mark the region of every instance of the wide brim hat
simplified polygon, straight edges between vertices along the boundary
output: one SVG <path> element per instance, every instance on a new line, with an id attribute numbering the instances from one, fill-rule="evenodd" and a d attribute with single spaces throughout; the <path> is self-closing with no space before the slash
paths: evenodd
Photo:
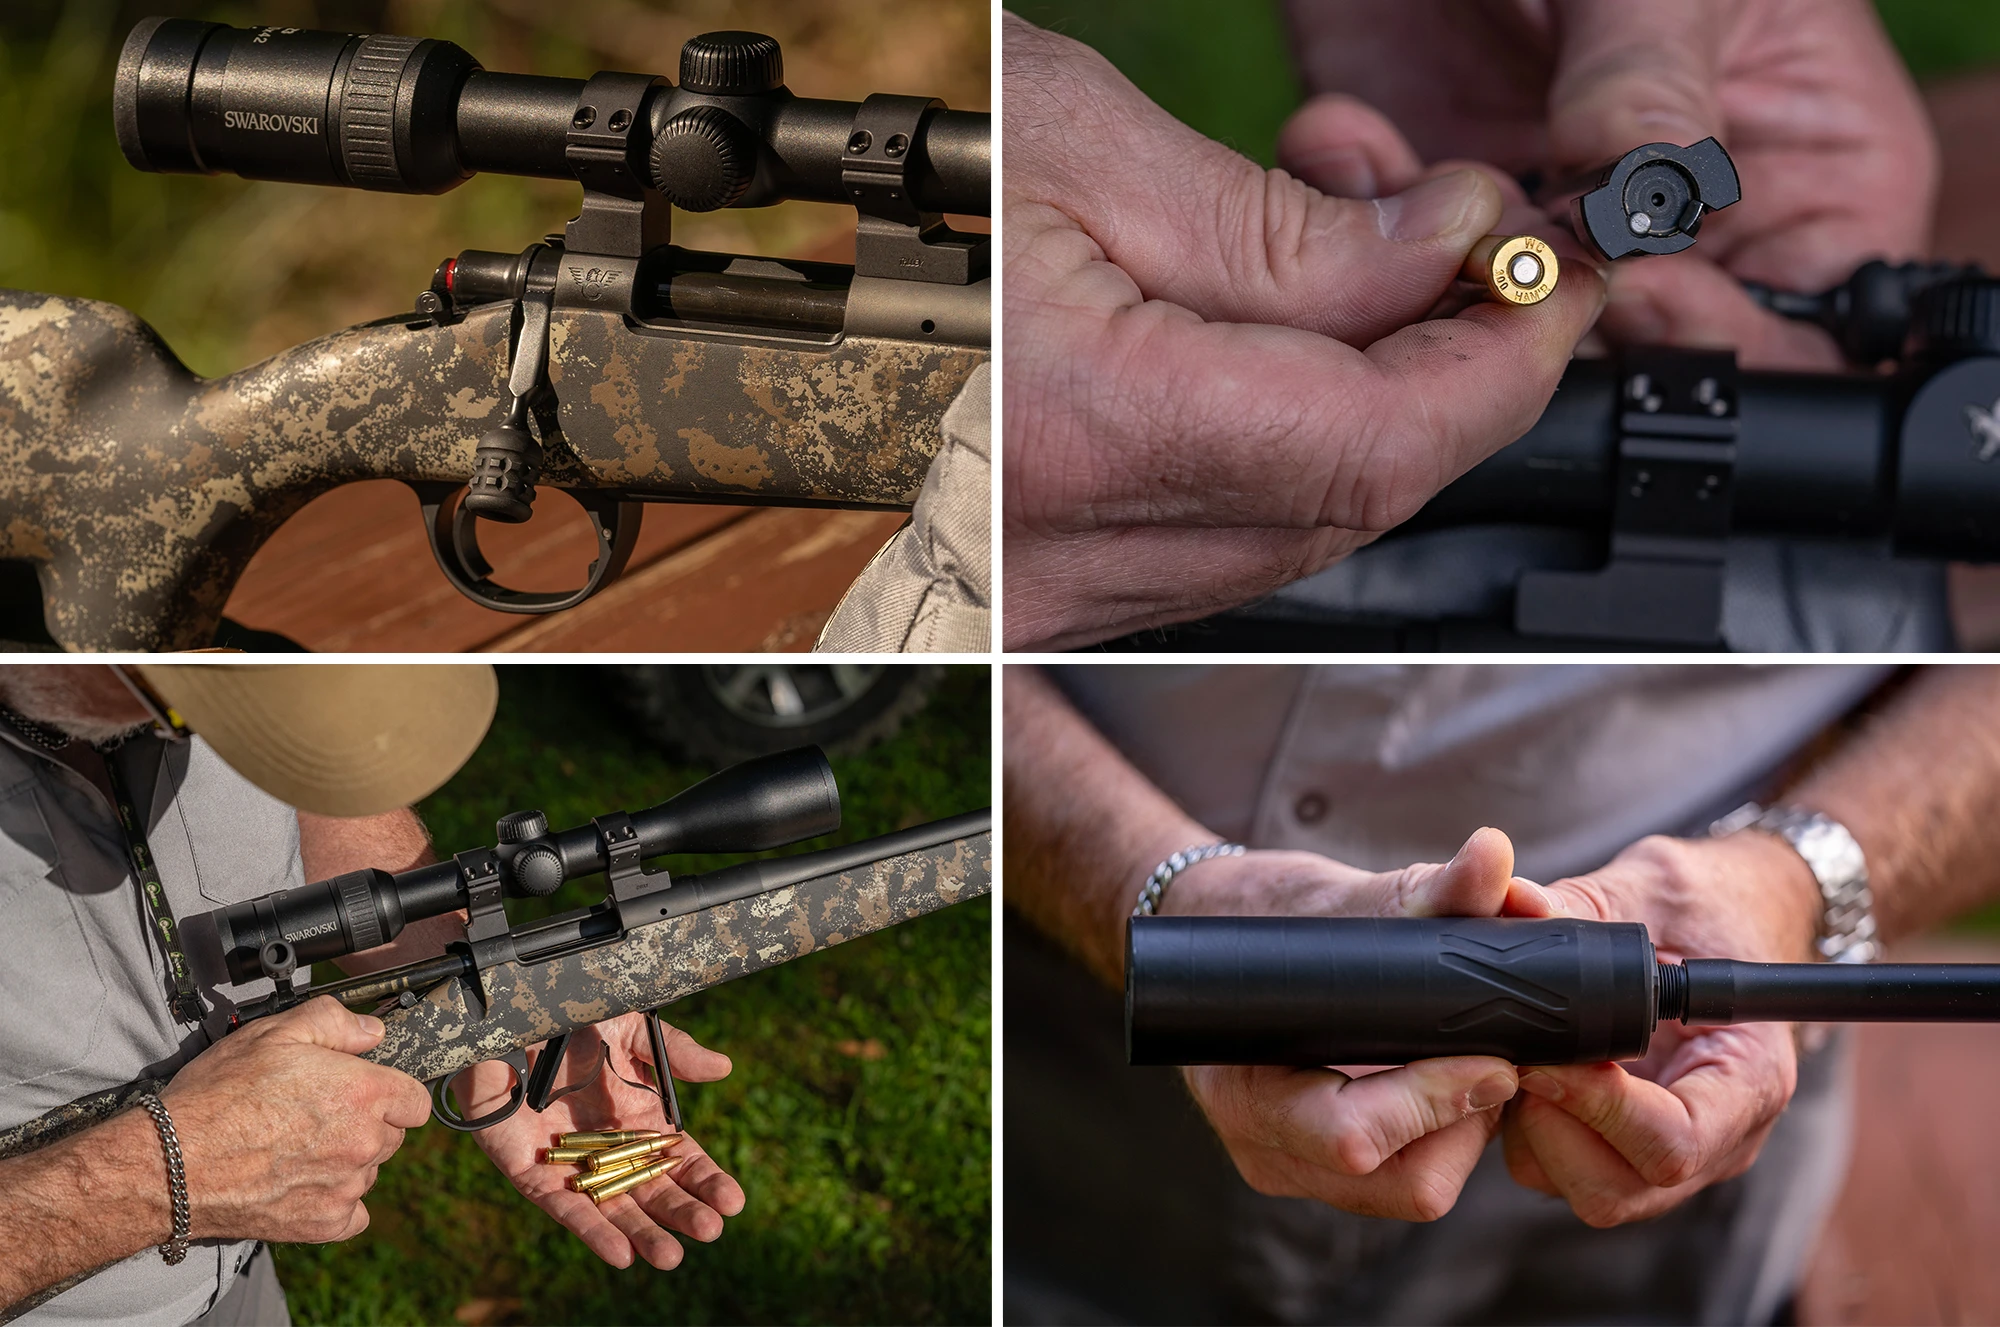
<path id="1" fill-rule="evenodd" d="M 170 709 L 169 717 L 196 733 L 237 773 L 278 799 L 305 811 L 336 817 L 371 816 L 407 806 L 435 791 L 465 763 L 484 737 L 497 707 L 497 677 L 489 664 L 345 664 L 160 663 L 133 666 L 148 688 Z"/>

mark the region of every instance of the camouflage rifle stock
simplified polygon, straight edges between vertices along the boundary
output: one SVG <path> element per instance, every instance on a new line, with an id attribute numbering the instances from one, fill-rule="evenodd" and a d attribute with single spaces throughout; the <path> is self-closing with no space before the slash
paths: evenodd
<path id="1" fill-rule="evenodd" d="M 404 192 L 442 192 L 479 170 L 578 179 L 584 205 L 565 231 L 516 255 L 469 250 L 443 263 L 412 311 L 320 338 L 225 378 L 199 380 L 130 312 L 104 303 L 0 289 L 0 556 L 36 565 L 50 634 L 70 650 L 165 650 L 211 644 L 229 593 L 257 547 L 311 499 L 345 482 L 390 477 L 417 490 L 438 565 L 462 594 L 502 612 L 545 613 L 579 604 L 623 571 L 645 502 L 676 501 L 908 509 L 939 446 L 942 414 L 990 352 L 987 240 L 950 230 L 943 213 L 989 214 L 990 118 L 919 97 L 874 96 L 860 103 L 800 99 L 784 87 L 777 43 L 751 33 L 706 34 L 683 50 L 680 81 L 605 72 L 586 81 L 488 73 L 451 43 L 149 19 L 133 30 L 118 67 L 117 128 L 126 157 L 139 169 L 238 175 Z M 686 251 L 668 243 L 670 204 L 695 210 L 766 205 L 793 198 L 849 203 L 858 211 L 855 265 L 785 262 Z M 540 484 L 567 491 L 590 516 L 599 552 L 579 589 L 532 594 L 497 584 L 478 544 L 478 520 L 526 521 Z M 279 115 L 231 106 L 246 90 L 328 113 Z"/>

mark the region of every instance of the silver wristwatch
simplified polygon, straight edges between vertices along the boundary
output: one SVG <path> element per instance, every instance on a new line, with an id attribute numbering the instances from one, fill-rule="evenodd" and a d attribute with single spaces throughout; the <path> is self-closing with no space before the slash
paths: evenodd
<path id="1" fill-rule="evenodd" d="M 1710 825 L 1711 836 L 1719 837 L 1752 827 L 1782 837 L 1807 864 L 1819 886 L 1822 902 L 1816 949 L 1830 962 L 1857 963 L 1871 962 L 1880 954 L 1865 856 L 1859 844 L 1843 825 L 1822 813 L 1787 806 L 1765 807 L 1750 802 Z"/>

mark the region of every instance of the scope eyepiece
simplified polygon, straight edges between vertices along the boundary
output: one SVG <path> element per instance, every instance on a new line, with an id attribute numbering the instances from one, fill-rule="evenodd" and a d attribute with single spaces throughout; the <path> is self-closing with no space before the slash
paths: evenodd
<path id="1" fill-rule="evenodd" d="M 1572 199 L 1572 226 L 1578 237 L 1606 261 L 1647 254 L 1673 254 L 1693 246 L 1706 213 L 1735 204 L 1742 194 L 1732 159 L 1712 136 L 1685 148 L 1664 142 L 1641 145 L 1592 173 L 1597 184 Z"/>
<path id="2" fill-rule="evenodd" d="M 233 905 L 203 916 L 203 927 L 188 927 L 191 946 L 203 943 L 210 920 L 230 982 L 242 983 L 273 974 L 266 956 L 275 944 L 288 949 L 291 963 L 301 966 L 367 950 L 395 939 L 409 921 L 449 911 L 462 903 L 455 864 L 447 862 L 395 875 L 371 867 Z"/>
<path id="3" fill-rule="evenodd" d="M 450 42 L 379 34 L 331 33 L 272 26 L 244 30 L 195 20 L 153 18 L 136 25 L 121 51 L 113 95 L 117 140 L 128 161 L 138 169 L 174 173 L 233 173 L 246 178 L 347 186 L 381 191 L 436 194 L 451 189 L 474 173 L 460 158 L 455 122 L 460 91 L 479 63 Z"/>

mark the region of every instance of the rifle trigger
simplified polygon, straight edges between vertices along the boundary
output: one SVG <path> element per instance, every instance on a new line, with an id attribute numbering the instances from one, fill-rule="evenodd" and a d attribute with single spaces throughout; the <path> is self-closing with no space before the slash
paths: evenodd
<path id="1" fill-rule="evenodd" d="M 563 1032 L 549 1039 L 539 1054 L 528 1082 L 525 1104 L 532 1112 L 541 1113 L 549 1106 L 556 1077 L 564 1061 L 569 1032 Z"/>

